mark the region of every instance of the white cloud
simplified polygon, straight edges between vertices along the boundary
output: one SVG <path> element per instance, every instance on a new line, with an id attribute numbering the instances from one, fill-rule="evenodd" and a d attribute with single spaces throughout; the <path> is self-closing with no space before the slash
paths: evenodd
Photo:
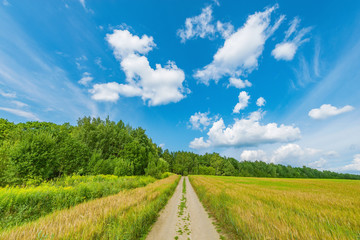
<path id="1" fill-rule="evenodd" d="M 266 101 L 263 97 L 259 97 L 256 102 L 256 105 L 260 107 L 261 107 L 265 105 Z"/>
<path id="2" fill-rule="evenodd" d="M 220 6 L 220 4 L 218 0 L 213 0 L 213 1 L 216 6 Z"/>
<path id="3" fill-rule="evenodd" d="M 29 105 L 25 103 L 18 101 L 14 100 L 10 102 L 12 103 L 18 107 L 23 108 L 23 107 L 27 107 Z"/>
<path id="4" fill-rule="evenodd" d="M 119 94 L 124 96 L 129 97 L 141 96 L 142 92 L 141 89 L 135 86 L 128 85 L 124 84 L 120 84 L 115 82 L 109 82 L 111 83 L 101 84 L 96 84 L 92 87 L 94 88 L 88 91 L 93 94 L 92 99 L 100 101 L 105 101 L 116 102 L 119 98 Z"/>
<path id="5" fill-rule="evenodd" d="M 267 154 L 262 150 L 245 150 L 241 153 L 240 157 L 241 161 L 261 161 L 268 162 Z"/>
<path id="6" fill-rule="evenodd" d="M 153 49 L 156 45 L 153 40 L 153 37 L 144 35 L 140 38 L 139 36 L 133 35 L 127 30 L 114 30 L 112 34 L 107 34 L 106 39 L 110 45 L 113 49 L 115 57 L 120 60 L 134 54 L 146 54 Z"/>
<path id="7" fill-rule="evenodd" d="M 319 149 L 309 148 L 304 148 L 297 144 L 289 143 L 290 144 L 283 145 L 279 147 L 272 152 L 268 153 L 260 149 L 256 150 L 244 150 L 240 156 L 240 160 L 245 161 L 257 161 L 255 160 L 263 161 L 268 163 L 281 164 L 295 166 L 300 166 L 307 165 L 311 167 L 321 169 L 327 162 L 326 158 L 328 153 L 324 151 Z"/>
<path id="8" fill-rule="evenodd" d="M 16 98 L 16 93 L 14 93 L 6 92 L 0 89 L 0 95 L 6 98 Z"/>
<path id="9" fill-rule="evenodd" d="M 79 0 L 79 1 L 83 7 L 85 9 L 86 9 L 86 5 L 85 0 Z"/>
<path id="10" fill-rule="evenodd" d="M 17 109 L 8 108 L 0 107 L 0 110 L 8 112 L 18 116 L 23 117 L 30 120 L 40 121 L 40 119 L 34 114 L 30 112 L 25 111 Z"/>
<path id="11" fill-rule="evenodd" d="M 92 78 L 91 73 L 87 72 L 84 72 L 81 79 L 77 82 L 85 86 L 87 86 L 89 82 L 91 82 L 93 80 L 93 76 Z"/>
<path id="12" fill-rule="evenodd" d="M 324 167 L 325 163 L 326 165 L 328 161 L 324 158 L 321 157 L 319 160 L 312 162 L 308 164 L 310 166 L 308 167 L 320 169 Z"/>
<path id="13" fill-rule="evenodd" d="M 346 171 L 360 171 L 360 154 L 356 154 L 355 156 L 354 154 L 354 158 L 352 162 L 353 163 L 348 164 L 341 168 L 341 170 Z"/>
<path id="14" fill-rule="evenodd" d="M 312 118 L 315 119 L 325 119 L 329 117 L 337 115 L 354 110 L 354 107 L 347 105 L 341 108 L 338 108 L 333 106 L 329 104 L 323 104 L 320 108 L 316 108 L 309 111 L 308 115 Z"/>
<path id="15" fill-rule="evenodd" d="M 248 87 L 251 87 L 252 86 L 251 82 L 250 82 L 247 80 L 243 80 L 239 78 L 238 78 L 233 77 L 229 78 L 229 83 L 227 87 L 233 86 L 240 89 Z"/>
<path id="16" fill-rule="evenodd" d="M 203 38 L 210 36 L 214 36 L 214 35 L 216 31 L 214 26 L 211 22 L 213 18 L 212 15 L 212 7 L 211 5 L 202 9 L 202 11 L 200 15 L 194 17 L 188 18 L 186 18 L 185 23 L 185 29 L 179 29 L 177 33 L 180 38 L 181 38 L 181 42 L 185 42 L 189 39 L 198 37 Z"/>
<path id="17" fill-rule="evenodd" d="M 114 30 L 113 34 L 107 34 L 106 38 L 113 50 L 115 56 L 120 62 L 121 67 L 125 73 L 127 84 L 119 84 L 114 82 L 103 84 L 95 84 L 91 91 L 93 100 L 106 101 L 117 101 L 120 95 L 127 97 L 139 96 L 150 106 L 161 105 L 179 101 L 185 97 L 184 93 L 187 91 L 182 85 L 185 79 L 185 75 L 183 71 L 177 67 L 175 63 L 170 61 L 163 67 L 159 64 L 155 65 L 155 69 L 151 68 L 148 58 L 142 55 L 149 53 L 155 45 L 153 38 L 146 35 L 140 37 L 133 35 L 127 30 Z"/>
<path id="18" fill-rule="evenodd" d="M 273 154 L 270 160 L 270 162 L 278 164 L 284 163 L 293 165 L 294 166 L 299 166 L 303 164 L 304 162 L 308 161 L 315 156 L 320 154 L 321 150 L 310 148 L 303 148 L 296 144 L 291 143 L 286 145 L 281 146 L 273 152 Z"/>
<path id="19" fill-rule="evenodd" d="M 303 44 L 305 42 L 309 40 L 307 39 L 303 39 L 303 38 L 307 33 L 311 31 L 311 27 L 301 29 L 298 33 L 297 30 L 298 26 L 300 22 L 300 21 L 296 16 L 291 23 L 289 28 L 286 32 L 285 38 L 282 43 L 276 44 L 275 49 L 273 49 L 272 54 L 276 60 L 284 60 L 289 61 L 293 59 L 299 46 Z M 294 34 L 296 34 L 294 38 L 291 40 L 287 39 Z"/>
<path id="20" fill-rule="evenodd" d="M 208 85 L 210 80 L 214 80 L 217 81 L 224 76 L 238 77 L 246 72 L 250 72 L 258 66 L 258 59 L 263 51 L 265 42 L 273 33 L 277 29 L 284 18 L 284 16 L 280 17 L 273 26 L 270 25 L 271 19 L 271 14 L 278 6 L 276 5 L 261 12 L 257 12 L 254 14 L 249 16 L 245 24 L 234 33 L 229 36 L 225 41 L 224 45 L 215 54 L 211 63 L 195 73 L 194 77 L 198 79 L 203 83 Z"/>
<path id="21" fill-rule="evenodd" d="M 99 57 L 97 57 L 94 62 L 95 62 L 95 64 L 99 66 L 99 68 L 103 70 L 107 70 L 107 68 L 103 66 L 102 61 L 103 60 Z"/>
<path id="22" fill-rule="evenodd" d="M 208 118 L 209 112 L 201 113 L 202 112 L 198 112 L 191 116 L 189 121 L 191 125 L 192 128 L 198 130 L 205 130 L 211 123 L 213 118 L 209 117 Z"/>
<path id="23" fill-rule="evenodd" d="M 234 32 L 234 28 L 232 24 L 230 23 L 222 23 L 221 21 L 217 21 L 216 26 L 217 31 L 218 31 L 223 38 L 226 39 L 231 36 Z"/>
<path id="24" fill-rule="evenodd" d="M 186 18 L 185 23 L 185 27 L 182 29 L 178 29 L 177 33 L 183 43 L 190 39 L 194 39 L 199 37 L 202 38 L 213 38 L 219 33 L 223 38 L 227 38 L 233 33 L 234 29 L 233 25 L 229 23 L 223 23 L 217 20 L 216 25 L 213 23 L 212 10 L 213 12 L 212 5 L 210 5 L 204 8 L 203 7 L 201 14 L 190 18 Z M 215 3 L 217 6 L 216 2 Z"/>
<path id="25" fill-rule="evenodd" d="M 260 122 L 263 114 L 260 112 L 252 112 L 248 118 L 239 119 L 235 119 L 235 123 L 231 126 L 226 127 L 222 118 L 219 120 L 214 122 L 207 134 L 209 138 L 205 141 L 203 137 L 196 138 L 190 143 L 190 147 L 196 149 L 210 147 L 228 147 L 232 146 L 236 147 L 251 146 L 255 146 L 266 143 L 287 142 L 298 140 L 300 137 L 300 129 L 296 127 L 283 125 L 278 126 L 276 123 L 269 123 L 265 125 L 261 125 Z"/>
<path id="26" fill-rule="evenodd" d="M 161 143 L 160 145 L 159 143 L 159 147 L 163 149 L 165 148 L 165 143 Z"/>
<path id="27" fill-rule="evenodd" d="M 244 91 L 240 92 L 240 93 L 238 97 L 239 101 L 235 106 L 233 110 L 233 113 L 239 113 L 241 109 L 242 110 L 244 109 L 248 106 L 248 102 L 250 98 L 250 97 L 247 92 Z"/>

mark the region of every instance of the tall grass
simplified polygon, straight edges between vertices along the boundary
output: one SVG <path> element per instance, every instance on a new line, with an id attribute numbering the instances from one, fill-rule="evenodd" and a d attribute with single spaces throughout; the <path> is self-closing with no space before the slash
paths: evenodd
<path id="1" fill-rule="evenodd" d="M 225 231 L 229 233 L 231 239 L 360 239 L 360 181 L 348 180 L 329 180 L 321 179 L 317 180 L 303 179 L 277 179 L 255 178 L 227 177 L 191 176 L 190 180 L 201 201 L 209 209 Z"/>
<path id="2" fill-rule="evenodd" d="M 96 176 L 76 176 L 66 177 L 56 181 L 44 183 L 39 186 L 21 187 L 10 187 L 0 188 L 0 230 L 31 221 L 54 211 L 70 207 L 86 201 L 118 193 L 124 189 L 130 189 L 144 186 L 155 181 L 156 179 L 148 176 L 126 177 L 119 177 L 111 175 L 100 175 Z"/>
<path id="3" fill-rule="evenodd" d="M 174 191 L 179 181 L 179 176 L 173 175 L 170 177 L 151 183 L 144 187 L 123 191 L 117 194 L 80 204 L 72 208 L 58 211 L 30 223 L 8 230 L 0 232 L 0 239 L 25 239 L 29 240 L 34 239 L 127 239 L 131 240 L 144 238 L 157 216 L 159 211 L 165 204 Z"/>

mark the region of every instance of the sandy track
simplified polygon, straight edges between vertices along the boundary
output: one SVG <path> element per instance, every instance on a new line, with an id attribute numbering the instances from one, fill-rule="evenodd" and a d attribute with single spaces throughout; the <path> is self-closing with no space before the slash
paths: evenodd
<path id="1" fill-rule="evenodd" d="M 176 189 L 174 194 L 166 206 L 162 211 L 157 221 L 153 226 L 151 231 L 146 239 L 151 240 L 190 239 L 197 240 L 205 240 L 220 239 L 220 237 L 211 221 L 211 220 L 200 202 L 187 177 L 182 177 Z M 184 178 L 186 185 L 186 193 L 183 195 L 183 182 Z"/>

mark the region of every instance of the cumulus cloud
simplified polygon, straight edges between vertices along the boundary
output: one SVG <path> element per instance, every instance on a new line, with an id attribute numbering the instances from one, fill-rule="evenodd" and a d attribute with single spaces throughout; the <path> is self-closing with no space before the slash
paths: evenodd
<path id="1" fill-rule="evenodd" d="M 91 73 L 87 72 L 84 72 L 81 79 L 77 82 L 85 86 L 89 85 L 87 84 L 89 83 L 93 80 L 93 76 L 92 78 Z"/>
<path id="2" fill-rule="evenodd" d="M 113 49 L 115 57 L 120 61 L 120 65 L 126 76 L 126 84 L 121 84 L 113 82 L 102 84 L 95 84 L 90 91 L 94 100 L 105 101 L 117 101 L 120 95 L 127 97 L 141 97 L 143 101 L 148 103 L 149 106 L 153 106 L 167 104 L 173 102 L 177 102 L 184 98 L 187 90 L 182 85 L 185 79 L 185 75 L 183 71 L 177 67 L 175 63 L 170 61 L 163 67 L 159 64 L 155 64 L 155 69 L 152 68 L 145 54 L 152 50 L 155 45 L 153 38 L 146 35 L 141 37 L 132 34 L 127 30 L 114 30 L 113 34 L 107 34 L 106 39 Z"/>
<path id="3" fill-rule="evenodd" d="M 261 161 L 268 162 L 267 154 L 262 150 L 245 150 L 241 153 L 240 158 L 243 161 Z"/>
<path id="4" fill-rule="evenodd" d="M 353 163 L 348 164 L 341 168 L 341 170 L 346 171 L 360 171 L 360 154 L 356 154 L 355 156 L 354 154 L 354 158 L 352 162 Z"/>
<path id="5" fill-rule="evenodd" d="M 282 43 L 276 44 L 275 49 L 273 49 L 272 54 L 276 60 L 284 60 L 289 61 L 293 59 L 296 53 L 298 48 L 305 42 L 309 40 L 310 39 L 303 39 L 306 34 L 311 31 L 312 27 L 303 28 L 299 31 L 297 31 L 298 26 L 300 22 L 299 18 L 295 17 L 292 22 L 291 20 L 290 26 L 286 32 L 285 33 L 285 38 Z M 292 35 L 296 35 L 292 38 L 294 39 L 289 40 L 289 39 Z"/>
<path id="6" fill-rule="evenodd" d="M 256 102 L 256 104 L 259 108 L 260 107 L 264 106 L 266 102 L 264 98 L 263 97 L 259 97 Z"/>
<path id="7" fill-rule="evenodd" d="M 287 142 L 295 141 L 300 138 L 300 129 L 296 127 L 283 125 L 278 126 L 276 123 L 269 123 L 263 126 L 260 122 L 263 115 L 261 112 L 254 112 L 250 114 L 248 118 L 238 119 L 233 119 L 236 121 L 233 125 L 226 127 L 222 118 L 214 122 L 207 134 L 208 138 L 206 141 L 203 137 L 196 138 L 190 143 L 190 147 L 197 149 L 211 147 L 228 147 L 232 146 L 234 147 L 255 146 L 266 143 Z"/>
<path id="8" fill-rule="evenodd" d="M 203 7 L 201 14 L 190 18 L 186 18 L 185 23 L 185 27 L 177 31 L 178 36 L 181 38 L 181 42 L 186 42 L 186 40 L 198 38 L 198 37 L 203 38 L 214 38 L 218 32 L 224 39 L 232 34 L 234 30 L 233 26 L 229 23 L 224 23 L 217 21 L 215 25 L 212 14 L 213 8 L 212 10 L 212 5 L 210 5 L 204 8 Z"/>
<path id="9" fill-rule="evenodd" d="M 192 128 L 198 130 L 205 130 L 211 123 L 213 119 L 207 115 L 209 115 L 209 112 L 201 113 L 202 112 L 198 112 L 191 116 L 189 121 L 191 125 Z"/>
<path id="10" fill-rule="evenodd" d="M 354 110 L 354 107 L 347 105 L 341 108 L 339 108 L 335 107 L 330 104 L 324 104 L 319 108 L 317 108 L 310 110 L 308 114 L 311 118 L 316 119 L 325 119 L 329 117 L 338 115 L 344 113 Z"/>
<path id="11" fill-rule="evenodd" d="M 233 110 L 233 113 L 239 113 L 241 109 L 242 110 L 245 109 L 248 105 L 248 104 L 250 97 L 247 92 L 243 91 L 241 92 L 240 93 L 238 97 L 239 101 L 235 106 Z"/>
<path id="12" fill-rule="evenodd" d="M 5 111 L 18 116 L 23 117 L 30 120 L 40 121 L 40 119 L 34 114 L 30 112 L 25 111 L 17 109 L 9 108 L 0 107 L 0 108 L 1 111 Z"/>
<path id="13" fill-rule="evenodd" d="M 233 86 L 240 89 L 248 87 L 251 87 L 252 86 L 251 82 L 250 82 L 247 80 L 243 80 L 239 78 L 238 78 L 233 77 L 229 78 L 229 83 L 227 87 Z"/>
<path id="14" fill-rule="evenodd" d="M 302 147 L 300 145 L 292 143 L 288 143 L 290 144 L 283 145 L 279 147 L 272 152 L 271 153 L 267 153 L 261 149 L 257 150 L 245 150 L 241 153 L 240 158 L 243 161 L 255 161 L 257 160 L 277 164 L 282 164 L 296 166 L 300 166 L 307 165 L 311 167 L 318 168 L 322 168 L 327 162 L 326 158 L 328 153 L 319 149 L 310 148 Z"/>
<path id="15" fill-rule="evenodd" d="M 301 165 L 303 162 L 303 160 L 311 159 L 310 158 L 321 153 L 321 150 L 310 148 L 303 148 L 301 147 L 297 144 L 289 143 L 291 144 L 284 145 L 275 150 L 272 157 L 271 158 L 270 162 L 278 164 L 281 163 L 285 163 L 289 164 L 292 163 L 292 165 Z"/>
<path id="16" fill-rule="evenodd" d="M 224 76 L 238 77 L 246 73 L 251 71 L 258 66 L 258 59 L 261 55 L 263 51 L 265 42 L 279 26 L 285 17 L 281 16 L 273 25 L 270 25 L 271 21 L 271 15 L 278 7 L 276 4 L 274 7 L 268 8 L 261 12 L 257 12 L 254 14 L 249 16 L 245 24 L 236 31 L 227 37 L 223 45 L 216 53 L 213 58 L 213 61 L 202 69 L 198 70 L 193 76 L 206 85 L 208 85 L 210 80 L 214 80 L 216 82 Z"/>

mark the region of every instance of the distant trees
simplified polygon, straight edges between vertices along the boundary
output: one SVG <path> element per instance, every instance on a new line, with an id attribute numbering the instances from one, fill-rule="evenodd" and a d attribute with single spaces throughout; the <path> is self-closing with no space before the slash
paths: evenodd
<path id="1" fill-rule="evenodd" d="M 151 175 L 159 178 L 163 173 L 168 171 L 183 175 L 196 174 L 226 176 L 280 177 L 297 178 L 337 178 L 360 179 L 360 175 L 342 174 L 326 171 L 320 171 L 306 167 L 297 168 L 275 164 L 269 164 L 259 161 L 251 162 L 247 161 L 239 162 L 235 159 L 223 157 L 216 153 L 207 153 L 203 155 L 183 151 L 171 152 L 162 149 L 154 143 L 146 134 L 144 129 L 140 128 L 135 129 L 121 121 L 116 123 L 107 119 L 85 117 L 78 120 L 78 124 L 74 126 L 67 124 L 58 125 L 53 123 L 43 122 L 31 122 L 15 124 L 0 118 L 0 186 L 11 184 L 24 184 L 28 182 L 39 182 L 66 175 L 78 174 L 83 175 L 112 174 L 120 176 L 131 175 Z"/>
<path id="2" fill-rule="evenodd" d="M 297 178 L 323 178 L 360 179 L 360 175 L 348 174 L 344 174 L 327 171 L 321 171 L 304 166 L 302 167 L 296 167 L 286 166 L 279 164 L 267 163 L 260 161 L 250 162 L 252 161 L 244 161 L 240 162 L 233 158 L 222 157 L 217 153 L 207 153 L 203 155 L 199 155 L 191 152 L 186 152 L 182 151 L 170 153 L 169 154 L 166 149 L 163 154 L 165 160 L 169 163 L 169 167 L 172 172 L 185 175 L 190 174 L 210 175 L 227 176 L 259 177 Z"/>

